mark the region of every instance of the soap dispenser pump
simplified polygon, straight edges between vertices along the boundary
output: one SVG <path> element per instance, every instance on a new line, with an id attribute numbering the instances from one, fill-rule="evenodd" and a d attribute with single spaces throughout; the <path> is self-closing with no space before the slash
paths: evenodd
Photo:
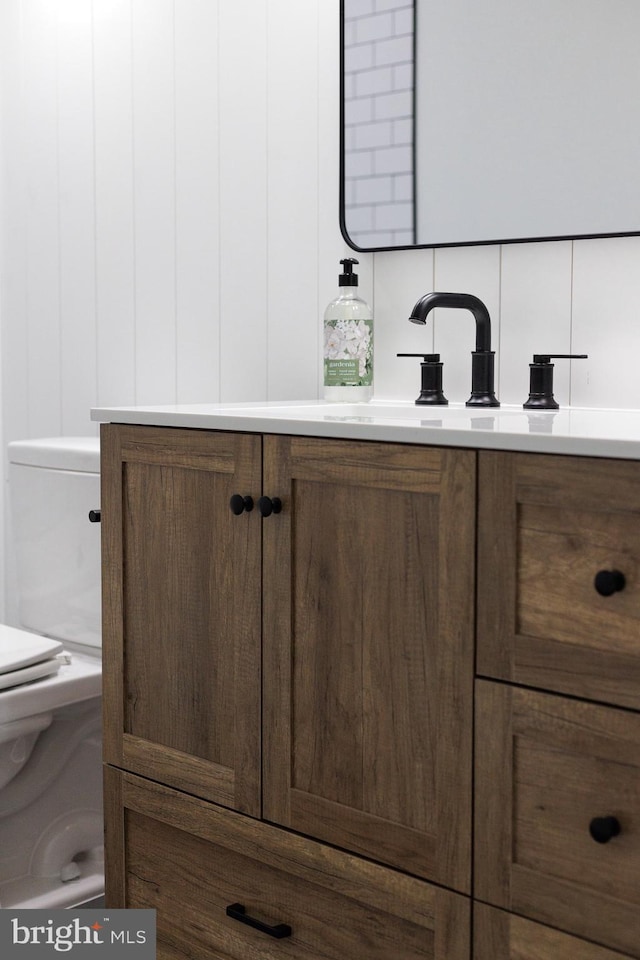
<path id="1" fill-rule="evenodd" d="M 530 383 L 528 400 L 523 404 L 523 409 L 541 409 L 556 410 L 560 407 L 553 395 L 553 374 L 554 366 L 551 362 L 552 359 L 586 359 L 589 355 L 549 354 L 533 354 L 533 362 L 529 365 L 530 371 Z"/>
<path id="2" fill-rule="evenodd" d="M 358 294 L 358 275 L 353 272 L 353 266 L 359 262 L 353 258 L 346 258 L 340 261 L 343 269 L 338 278 L 339 294 L 327 307 L 324 314 L 324 396 L 326 400 L 347 401 L 367 401 L 371 399 L 373 387 L 373 315 L 370 307 Z"/>

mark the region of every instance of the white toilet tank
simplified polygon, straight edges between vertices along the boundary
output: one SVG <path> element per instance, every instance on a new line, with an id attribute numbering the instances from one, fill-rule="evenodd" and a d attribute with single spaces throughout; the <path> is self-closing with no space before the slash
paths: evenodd
<path id="1" fill-rule="evenodd" d="M 12 536 L 15 547 L 16 570 L 20 625 L 32 631 L 60 640 L 69 645 L 93 648 L 98 654 L 101 642 L 100 551 L 100 524 L 89 522 L 88 512 L 100 506 L 99 439 L 90 437 L 60 437 L 47 439 L 15 441 L 8 444 L 9 460 Z"/>

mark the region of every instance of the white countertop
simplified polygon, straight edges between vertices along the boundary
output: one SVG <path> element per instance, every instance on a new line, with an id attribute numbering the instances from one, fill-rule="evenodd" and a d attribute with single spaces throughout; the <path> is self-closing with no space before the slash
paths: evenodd
<path id="1" fill-rule="evenodd" d="M 417 406 L 412 402 L 374 400 L 367 403 L 328 403 L 323 401 L 220 404 L 186 404 L 153 406 L 97 407 L 90 412 L 93 421 L 157 426 L 228 430 L 441 445 L 482 449 L 510 450 L 632 459 L 640 459 L 640 410 L 565 408 L 555 411 L 526 411 L 520 406 L 504 405 L 498 408 L 467 408 L 462 403 L 439 407 Z"/>

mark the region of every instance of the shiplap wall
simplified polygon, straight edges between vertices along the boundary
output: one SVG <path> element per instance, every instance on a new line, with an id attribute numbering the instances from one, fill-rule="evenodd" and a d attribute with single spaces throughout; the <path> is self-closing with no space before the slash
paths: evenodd
<path id="1" fill-rule="evenodd" d="M 0 0 L 1 193 L 0 334 L 3 445 L 12 438 L 95 432 L 87 414 L 91 405 L 315 397 L 321 390 L 320 316 L 335 289 L 339 258 L 350 253 L 338 229 L 339 2 L 331 0 Z M 561 404 L 640 407 L 636 361 L 640 351 L 640 237 L 359 255 L 362 294 L 373 303 L 376 320 L 375 391 L 379 396 L 414 398 L 419 385 L 419 368 L 395 353 L 439 350 L 445 362 L 445 391 L 451 401 L 467 399 L 474 334 L 470 314 L 440 310 L 425 330 L 405 321 L 418 296 L 433 289 L 470 292 L 485 300 L 492 316 L 501 402 L 523 403 L 532 352 L 589 352 L 590 360 L 556 366 L 556 396 Z"/>
<path id="2" fill-rule="evenodd" d="M 219 0 L 2 0 L 6 215 L 4 222 L 2 313 L 5 437 L 89 431 L 88 408 L 95 404 L 234 399 L 308 395 L 318 391 L 318 305 L 323 274 L 328 298 L 332 294 L 336 261 L 345 251 L 337 226 L 337 9 L 317 0 Z"/>

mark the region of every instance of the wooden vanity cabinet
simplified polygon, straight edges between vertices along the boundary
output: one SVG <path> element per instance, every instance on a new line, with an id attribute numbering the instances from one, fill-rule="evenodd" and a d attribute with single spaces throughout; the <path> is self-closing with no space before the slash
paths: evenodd
<path id="1" fill-rule="evenodd" d="M 469 952 L 476 453 L 411 445 L 110 425 L 102 427 L 105 721 L 108 905 L 154 905 L 164 914 L 175 899 L 188 919 L 162 920 L 164 956 L 261 957 L 427 960 L 464 960 Z M 275 917 L 284 898 L 294 896 L 295 884 L 273 872 L 288 844 L 313 844 L 315 863 L 300 911 L 304 940 L 273 945 L 269 935 L 227 920 L 199 920 L 206 901 L 214 897 L 228 854 L 203 843 L 206 818 L 215 818 L 236 848 L 227 871 L 242 873 L 259 913 Z M 158 801 L 152 813 L 141 801 L 127 808 L 127 797 L 142 796 L 141 777 Z M 254 508 L 235 516 L 228 505 L 232 494 L 253 498 Z M 281 899 L 263 912 L 258 891 L 271 898 L 282 879 Z M 160 812 L 165 801 L 175 812 L 169 822 Z M 194 882 L 185 877 L 201 851 Z M 172 863 L 182 878 L 173 883 Z M 343 901 L 346 920 L 336 914 Z"/>
<path id="2" fill-rule="evenodd" d="M 394 960 L 470 960 L 470 899 L 458 894 L 174 790 L 150 780 L 108 767 L 106 780 L 114 811 L 108 821 L 111 873 L 120 888 L 112 890 L 110 898 L 129 907 L 156 909 L 158 960 L 193 957 L 205 960 Z"/>
<path id="3" fill-rule="evenodd" d="M 520 916 L 492 908 L 483 903 L 476 902 L 474 906 L 473 928 L 474 932 L 473 960 L 627 960 L 627 955 L 619 953 L 585 940 L 577 938 L 550 927 L 529 920 Z"/>
<path id="4" fill-rule="evenodd" d="M 501 915 L 502 943 L 507 956 L 550 960 L 567 955 L 599 958 L 619 955 L 640 958 L 640 537 L 639 463 L 628 460 L 488 452 L 479 453 L 476 725 L 475 729 L 474 898 L 513 913 Z M 542 932 L 547 926 L 581 939 L 574 944 L 557 933 Z M 531 938 L 531 949 L 522 945 L 524 936 Z"/>
<path id="5" fill-rule="evenodd" d="M 635 462 L 212 431 L 109 425 L 102 428 L 104 735 L 108 907 L 156 907 L 160 957 L 214 960 L 388 960 L 640 960 L 640 536 L 639 465 Z M 239 514 L 229 510 L 233 494 L 246 499 Z M 471 878 L 472 782 L 475 874 Z"/>
<path id="6" fill-rule="evenodd" d="M 473 678 L 473 618 L 475 455 L 471 452 L 382 443 L 363 443 L 274 436 L 264 439 L 264 489 L 277 491 L 284 504 L 281 515 L 264 520 L 264 733 L 263 814 L 266 819 L 460 891 L 470 893 L 471 741 Z"/>
<path id="7" fill-rule="evenodd" d="M 635 461 L 484 451 L 479 456 L 478 579 L 477 670 L 482 675 L 640 710 L 640 563 L 640 464 Z"/>
<path id="8" fill-rule="evenodd" d="M 547 693 L 480 680 L 476 692 L 476 803 L 475 810 L 476 868 L 474 895 L 479 899 L 640 958 L 640 714 Z"/>
<path id="9" fill-rule="evenodd" d="M 259 490 L 261 477 L 261 439 L 253 435 L 105 425 L 101 429 L 103 592 L 103 653 L 104 761 L 255 816 L 260 816 L 261 537 L 259 526 L 248 513 L 235 517 L 228 507 L 231 494 Z"/>

